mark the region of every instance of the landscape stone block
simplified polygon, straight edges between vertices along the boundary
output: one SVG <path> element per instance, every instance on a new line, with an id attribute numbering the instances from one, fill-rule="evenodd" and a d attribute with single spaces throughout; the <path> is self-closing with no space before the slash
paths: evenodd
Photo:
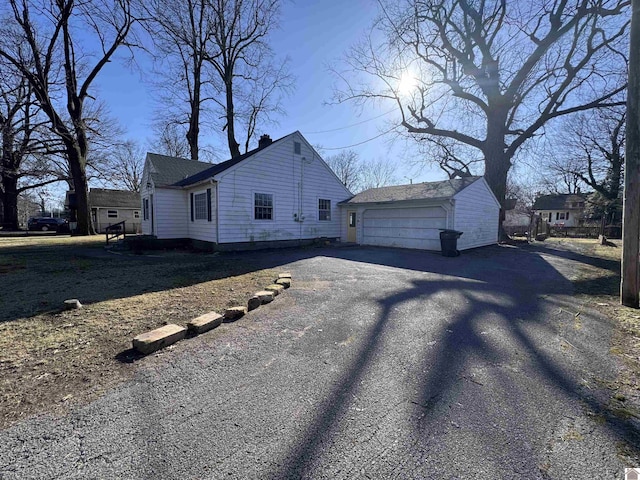
<path id="1" fill-rule="evenodd" d="M 82 305 L 78 299 L 69 299 L 64 301 L 64 306 L 65 310 L 69 310 L 82 308 Z"/>
<path id="2" fill-rule="evenodd" d="M 221 324 L 223 320 L 223 316 L 215 312 L 210 312 L 191 320 L 187 324 L 187 329 L 196 333 L 196 334 L 200 334 L 213 329 L 217 327 Z"/>
<path id="3" fill-rule="evenodd" d="M 265 287 L 265 290 L 270 291 L 271 291 L 275 294 L 273 295 L 279 295 L 282 290 L 284 290 L 284 286 L 279 284 L 272 284 Z"/>
<path id="4" fill-rule="evenodd" d="M 264 290 L 255 293 L 255 297 L 258 297 L 261 301 L 262 304 L 264 304 L 272 302 L 274 298 L 274 292 L 272 291 Z"/>
<path id="5" fill-rule="evenodd" d="M 177 342 L 186 336 L 186 328 L 173 324 L 169 324 L 159 328 L 136 336 L 133 340 L 133 348 L 144 354 L 148 354 Z"/>
<path id="6" fill-rule="evenodd" d="M 254 297 L 249 298 L 247 305 L 248 310 L 250 311 L 254 310 L 259 307 L 262 303 L 261 299 L 257 296 L 252 296 Z"/>
<path id="7" fill-rule="evenodd" d="M 237 306 L 231 307 L 225 310 L 224 318 L 225 322 L 235 321 L 243 316 L 248 312 L 247 307 L 243 306 Z"/>
<path id="8" fill-rule="evenodd" d="M 276 281 L 276 284 L 281 285 L 286 289 L 290 287 L 291 285 L 291 279 L 287 278 L 281 278 Z"/>
<path id="9" fill-rule="evenodd" d="M 278 279 L 285 278 L 291 279 L 292 278 L 291 273 L 285 272 L 286 273 L 281 273 L 278 275 Z"/>

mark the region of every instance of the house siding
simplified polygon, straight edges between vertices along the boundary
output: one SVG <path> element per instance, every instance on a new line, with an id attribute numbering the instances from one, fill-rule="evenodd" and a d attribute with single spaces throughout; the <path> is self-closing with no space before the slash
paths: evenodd
<path id="1" fill-rule="evenodd" d="M 111 225 L 124 221 L 125 221 L 125 233 L 140 233 L 141 229 L 142 213 L 141 207 L 139 208 L 133 209 L 125 207 L 97 207 L 92 209 L 94 213 L 94 227 L 98 233 L 104 233 L 106 228 Z M 112 218 L 108 216 L 108 211 L 117 211 L 117 218 Z M 138 212 L 139 216 L 140 217 L 136 218 L 134 212 Z"/>
<path id="2" fill-rule="evenodd" d="M 463 250 L 498 243 L 498 223 L 500 207 L 484 179 L 479 179 L 453 196 L 455 201 L 453 229 L 464 232 L 458 240 L 458 249 Z"/>
<path id="3" fill-rule="evenodd" d="M 338 203 L 351 197 L 349 192 L 301 135 L 292 134 L 217 176 L 218 186 L 218 235 L 219 243 L 253 242 L 310 239 L 322 237 L 337 238 L 341 235 L 341 216 Z M 254 220 L 254 193 L 264 193 L 273 195 L 273 220 Z M 327 221 L 318 220 L 318 199 L 327 199 L 331 201 L 331 219 Z M 294 141 L 301 144 L 300 154 L 294 154 Z"/>
<path id="4" fill-rule="evenodd" d="M 556 225 L 561 225 L 565 227 L 575 227 L 580 225 L 580 219 L 583 213 L 583 209 L 574 209 L 569 208 L 561 210 L 539 210 L 534 213 L 540 215 L 541 219 L 553 226 Z M 563 214 L 566 217 L 563 219 L 559 219 L 559 214 Z M 551 213 L 552 220 L 549 222 L 549 213 Z M 569 218 L 567 221 L 566 216 L 568 212 Z"/>
<path id="5" fill-rule="evenodd" d="M 190 218 L 189 213 L 188 193 L 184 190 L 160 188 L 154 190 L 153 197 L 153 209 L 155 213 L 155 235 L 160 239 L 167 239 L 186 238 L 188 235 L 189 222 Z"/>
<path id="6" fill-rule="evenodd" d="M 216 228 L 217 223 L 216 212 L 216 184 L 207 184 L 189 189 L 186 193 L 187 203 L 187 209 L 186 214 L 188 218 L 188 236 L 190 239 L 213 243 L 217 242 Z M 190 207 L 190 197 L 191 193 L 196 194 L 206 194 L 207 188 L 211 188 L 211 222 L 207 219 L 195 219 L 191 222 Z"/>
<path id="7" fill-rule="evenodd" d="M 153 235 L 151 217 L 150 219 L 150 212 L 148 220 L 144 218 L 144 202 L 145 198 L 150 200 L 153 189 L 148 187 L 151 181 L 150 176 L 150 171 L 149 162 L 146 160 L 143 172 L 141 186 L 141 202 L 140 209 L 142 221 L 141 222 L 141 228 L 142 234 L 147 235 Z"/>

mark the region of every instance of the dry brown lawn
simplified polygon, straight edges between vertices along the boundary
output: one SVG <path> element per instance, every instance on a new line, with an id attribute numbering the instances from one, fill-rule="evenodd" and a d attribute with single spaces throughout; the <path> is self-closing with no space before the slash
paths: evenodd
<path id="1" fill-rule="evenodd" d="M 228 306 L 245 304 L 251 295 L 273 281 L 277 271 L 253 269 L 248 255 L 238 257 L 174 251 L 132 256 L 112 254 L 104 251 L 104 237 L 24 237 L 20 238 L 0 238 L 0 392 L 0 429 L 28 416 L 42 412 L 63 413 L 70 405 L 87 401 L 131 376 L 135 368 L 131 361 L 134 357 L 129 350 L 133 336 L 168 323 L 184 324 L 190 319 L 212 310 L 220 312 Z M 62 301 L 77 297 L 84 306 L 81 310 L 62 311 Z"/>
<path id="2" fill-rule="evenodd" d="M 613 240 L 606 246 L 600 245 L 597 240 L 589 239 L 549 238 L 547 241 L 581 254 L 594 260 L 590 263 L 581 263 L 577 277 L 574 281 L 576 292 L 590 306 L 602 312 L 614 321 L 615 331 L 611 352 L 621 359 L 623 367 L 617 381 L 607 386 L 614 390 L 615 404 L 611 405 L 612 409 L 622 416 L 634 416 L 640 418 L 638 410 L 640 403 L 640 311 L 620 305 L 620 265 L 622 249 L 621 240 Z"/>

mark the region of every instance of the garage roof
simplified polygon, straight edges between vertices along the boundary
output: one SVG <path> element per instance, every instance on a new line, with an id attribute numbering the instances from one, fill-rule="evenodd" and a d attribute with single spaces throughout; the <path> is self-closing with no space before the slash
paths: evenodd
<path id="1" fill-rule="evenodd" d="M 416 200 L 424 200 L 447 199 L 452 197 L 459 192 L 482 177 L 478 176 L 459 178 L 436 182 L 428 182 L 406 185 L 402 185 L 368 189 L 356 195 L 349 200 L 340 204 L 352 204 L 377 203 Z"/>

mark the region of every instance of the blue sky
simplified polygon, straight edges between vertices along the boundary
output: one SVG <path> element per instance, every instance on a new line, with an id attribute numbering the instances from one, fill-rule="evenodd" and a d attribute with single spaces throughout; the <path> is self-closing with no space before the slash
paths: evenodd
<path id="1" fill-rule="evenodd" d="M 296 78 L 295 91 L 284 103 L 285 115 L 279 119 L 279 124 L 259 133 L 268 133 L 273 138 L 278 138 L 299 129 L 312 144 L 325 146 L 324 157 L 340 152 L 340 147 L 354 145 L 373 138 L 389 128 L 387 122 L 394 118 L 395 112 L 382 115 L 394 109 L 391 104 L 376 108 L 368 107 L 361 109 L 352 104 L 330 106 L 335 79 L 329 71 L 329 66 L 338 65 L 347 49 L 360 38 L 370 25 L 377 12 L 377 4 L 371 0 L 335 0 L 283 2 L 280 28 L 272 37 L 272 47 L 279 56 L 290 58 L 291 71 Z M 151 124 L 155 108 L 152 89 L 142 81 L 142 73 L 128 69 L 124 64 L 114 61 L 103 70 L 97 80 L 98 95 L 109 107 L 111 114 L 122 124 L 127 138 L 135 139 L 144 145 L 152 136 Z M 426 168 L 421 172 L 406 164 L 403 145 L 388 143 L 394 136 L 387 135 L 352 148 L 364 159 L 385 158 L 397 165 L 398 183 L 435 180 L 445 178 L 439 170 Z M 223 160 L 228 158 L 228 147 L 216 137 L 201 138 L 201 144 L 212 144 Z M 141 58 L 139 62 L 144 69 L 146 60 Z"/>

